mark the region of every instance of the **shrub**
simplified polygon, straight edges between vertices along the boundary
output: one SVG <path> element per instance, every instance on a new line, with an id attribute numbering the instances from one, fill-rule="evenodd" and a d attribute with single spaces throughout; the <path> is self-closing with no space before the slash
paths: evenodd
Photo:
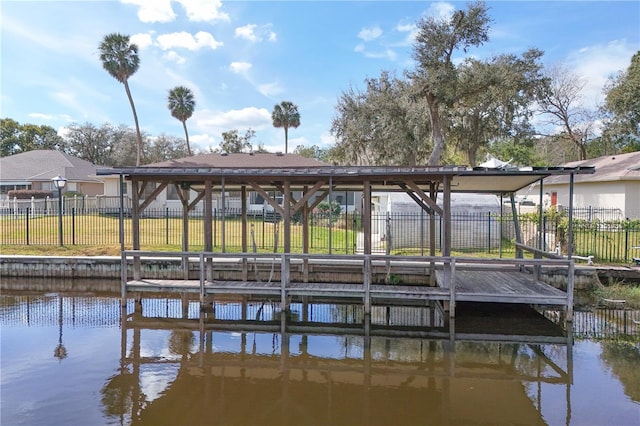
<path id="1" fill-rule="evenodd" d="M 29 190 L 23 189 L 25 190 L 9 190 L 7 194 L 10 199 L 16 198 L 17 199 L 31 199 L 32 197 L 36 199 L 45 199 L 53 196 L 53 192 L 49 190 Z"/>

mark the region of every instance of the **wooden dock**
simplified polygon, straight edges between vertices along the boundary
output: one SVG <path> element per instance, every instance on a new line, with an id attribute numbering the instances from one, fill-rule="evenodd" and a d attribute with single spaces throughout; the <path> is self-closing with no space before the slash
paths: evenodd
<path id="1" fill-rule="evenodd" d="M 161 255 L 182 258 L 186 268 L 182 278 L 163 279 L 143 277 L 141 265 L 148 258 L 160 255 L 152 252 L 124 251 L 123 256 L 122 298 L 124 302 L 130 293 L 197 293 L 204 309 L 214 298 L 226 295 L 241 295 L 279 301 L 282 310 L 286 309 L 292 299 L 305 298 L 360 301 L 364 304 L 365 313 L 369 313 L 372 304 L 423 305 L 431 301 L 437 301 L 453 318 L 457 302 L 478 302 L 559 306 L 565 307 L 567 321 L 571 321 L 573 312 L 573 261 L 560 259 L 494 259 L 439 257 L 415 257 L 364 255 L 345 255 L 337 256 L 298 254 L 271 254 L 163 253 Z M 555 288 L 542 280 L 541 273 L 545 267 L 554 268 L 562 266 L 568 269 L 566 291 Z M 340 264 L 342 282 L 314 280 L 314 272 L 324 265 L 335 269 Z M 256 272 L 249 278 L 259 258 L 264 266 L 271 261 L 269 280 L 263 281 Z M 213 279 L 216 268 L 223 270 L 226 276 L 234 267 L 241 280 Z M 422 282 L 409 285 L 402 283 L 403 274 L 423 277 Z M 189 276 L 189 264 L 193 265 L 199 279 Z M 133 270 L 133 279 L 129 278 L 128 270 Z M 387 278 L 394 277 L 395 282 Z"/>

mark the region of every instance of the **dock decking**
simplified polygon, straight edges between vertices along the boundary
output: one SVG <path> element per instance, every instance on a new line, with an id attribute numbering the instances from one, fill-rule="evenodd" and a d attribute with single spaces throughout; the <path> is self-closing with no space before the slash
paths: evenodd
<path id="1" fill-rule="evenodd" d="M 362 301 L 366 312 L 370 311 L 371 304 L 421 304 L 432 301 L 440 302 L 444 309 L 454 318 L 456 302 L 478 302 L 564 306 L 568 321 L 573 317 L 573 262 L 565 260 L 535 259 L 498 259 L 380 256 L 375 255 L 323 256 L 296 254 L 282 254 L 278 262 L 273 261 L 276 255 L 199 253 L 197 258 L 192 257 L 184 263 L 196 263 L 199 279 L 173 279 L 143 278 L 139 267 L 134 270 L 134 280 L 127 277 L 127 265 L 143 262 L 144 257 L 155 254 L 130 251 L 123 254 L 122 298 L 126 299 L 128 293 L 194 293 L 199 295 L 203 307 L 218 295 L 247 295 L 280 301 L 282 310 L 286 308 L 292 298 L 306 297 L 339 300 L 354 299 Z M 555 288 L 541 280 L 541 271 L 545 266 L 556 267 L 560 264 L 568 266 L 567 291 Z M 341 259 L 345 261 L 340 268 L 344 282 L 315 281 L 309 274 L 326 260 L 332 269 Z M 256 273 L 253 280 L 247 277 L 258 261 L 256 257 L 272 259 L 270 279 L 263 282 Z M 227 273 L 234 264 L 243 280 L 212 279 L 216 265 Z M 398 273 L 423 276 L 423 282 L 412 285 L 403 284 Z M 397 283 L 379 281 L 386 274 L 387 278 L 393 275 Z M 189 253 L 173 253 L 175 257 L 185 258 Z M 188 276 L 188 268 L 183 275 Z M 351 272 L 345 272 L 350 266 Z"/>

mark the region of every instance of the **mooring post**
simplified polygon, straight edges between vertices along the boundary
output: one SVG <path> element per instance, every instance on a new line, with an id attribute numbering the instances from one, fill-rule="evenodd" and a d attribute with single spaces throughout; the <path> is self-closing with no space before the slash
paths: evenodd
<path id="1" fill-rule="evenodd" d="M 204 252 L 199 252 L 199 263 L 200 297 L 200 308 L 201 310 L 205 309 L 205 273 L 206 275 L 205 266 L 205 259 Z"/>
<path id="2" fill-rule="evenodd" d="M 127 278 L 128 280 L 126 254 L 124 250 L 121 253 L 121 303 L 124 308 L 127 303 Z"/>
<path id="3" fill-rule="evenodd" d="M 455 288 L 456 287 L 455 282 L 455 258 L 450 258 L 450 268 L 449 281 L 450 293 L 449 314 L 450 318 L 454 318 L 455 316 L 456 295 Z"/>
<path id="4" fill-rule="evenodd" d="M 567 276 L 567 288 L 566 317 L 566 321 L 571 323 L 573 320 L 573 314 L 574 294 L 575 272 L 575 268 L 574 261 L 570 259 L 569 262 Z"/>
<path id="5" fill-rule="evenodd" d="M 287 308 L 286 295 L 286 288 L 288 284 L 289 280 L 289 271 L 290 259 L 288 253 L 283 253 L 281 256 L 281 310 L 283 315 Z"/>
<path id="6" fill-rule="evenodd" d="M 371 305 L 370 290 L 372 275 L 371 254 L 365 254 L 364 257 L 363 273 L 364 295 L 364 311 L 365 315 L 369 315 L 371 311 Z"/>

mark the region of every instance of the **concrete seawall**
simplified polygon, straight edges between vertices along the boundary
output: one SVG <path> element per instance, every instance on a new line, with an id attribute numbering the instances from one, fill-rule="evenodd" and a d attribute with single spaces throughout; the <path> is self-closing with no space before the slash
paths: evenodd
<path id="1" fill-rule="evenodd" d="M 79 257 L 3 255 L 0 258 L 0 277 L 26 278 L 85 279 L 114 279 L 119 281 L 121 277 L 121 260 L 119 256 L 85 256 Z M 615 281 L 619 280 L 640 281 L 640 268 L 634 267 L 603 267 L 580 265 L 576 265 L 575 282 L 575 287 L 578 291 L 602 285 L 601 281 Z M 183 275 L 179 258 L 159 258 L 157 259 L 146 259 L 142 266 L 144 276 L 151 278 L 164 279 L 182 279 Z M 566 286 L 566 270 L 549 270 L 545 272 L 546 277 L 545 281 L 559 288 Z M 198 276 L 198 264 L 193 262 L 190 266 L 190 275 Z"/>

